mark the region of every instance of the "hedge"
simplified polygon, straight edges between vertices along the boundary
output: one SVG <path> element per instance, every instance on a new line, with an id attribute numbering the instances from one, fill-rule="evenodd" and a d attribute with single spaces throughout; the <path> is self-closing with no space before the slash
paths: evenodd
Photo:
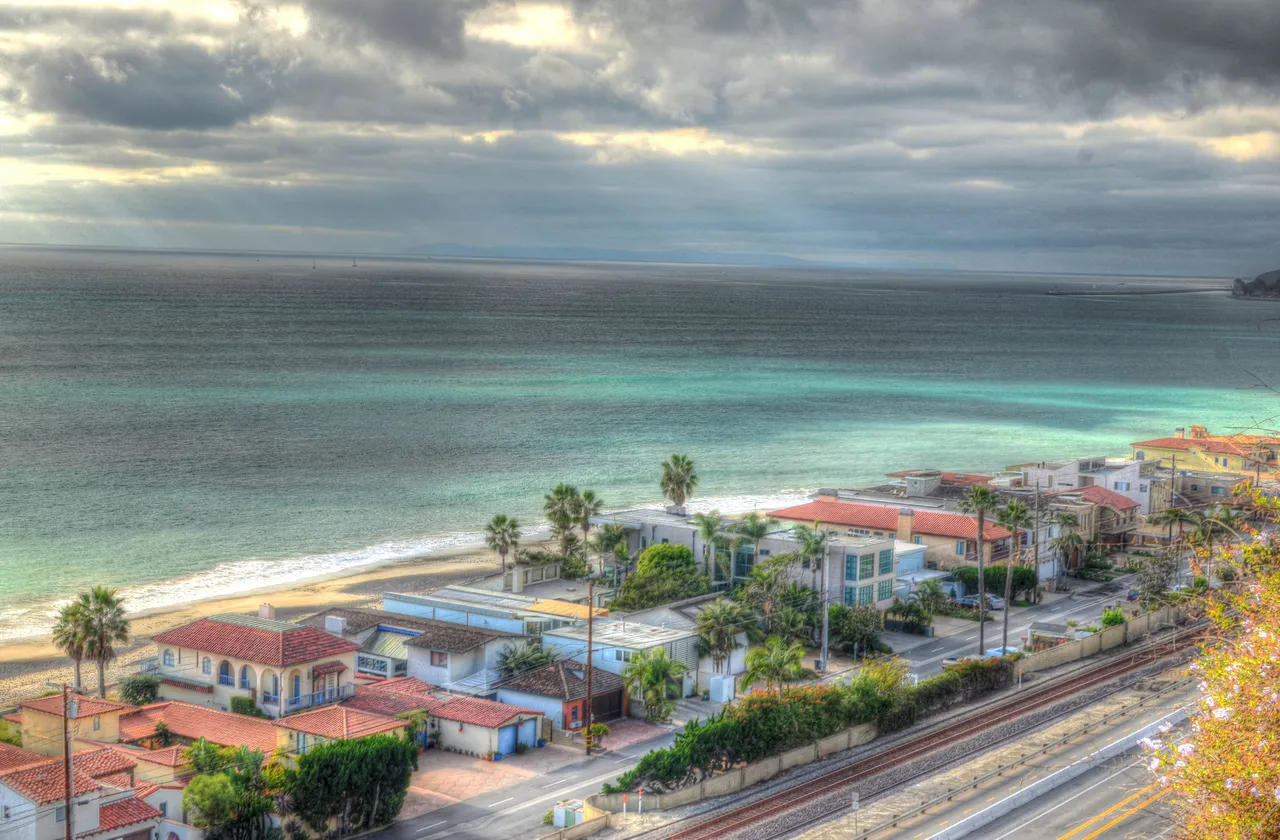
<path id="1" fill-rule="evenodd" d="M 915 686 L 906 687 L 877 722 L 881 732 L 895 731 L 910 725 L 922 718 L 975 698 L 988 692 L 1007 687 L 1012 683 L 1014 675 L 1014 659 L 1005 657 L 963 663 L 932 677 L 922 680 Z"/>

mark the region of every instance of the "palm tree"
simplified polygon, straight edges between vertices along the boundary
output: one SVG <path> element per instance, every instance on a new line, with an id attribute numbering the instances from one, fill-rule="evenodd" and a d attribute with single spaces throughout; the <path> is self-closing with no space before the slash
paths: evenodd
<path id="1" fill-rule="evenodd" d="M 717 549 L 726 539 L 724 518 L 717 509 L 706 513 L 696 513 L 690 518 L 697 530 L 697 537 L 703 541 L 704 573 L 709 579 L 713 579 L 713 571 L 712 567 Z"/>
<path id="2" fill-rule="evenodd" d="M 606 523 L 599 528 L 588 544 L 588 548 L 598 554 L 600 561 L 600 574 L 603 575 L 606 556 L 615 552 L 616 547 L 620 542 L 625 546 L 627 539 L 627 527 L 620 523 Z"/>
<path id="3" fill-rule="evenodd" d="M 505 574 L 507 555 L 518 549 L 521 535 L 518 519 L 502 514 L 494 516 L 485 528 L 485 541 L 487 546 L 499 554 L 502 570 Z"/>
<path id="4" fill-rule="evenodd" d="M 93 660 L 97 667 L 99 697 L 106 697 L 105 668 L 117 658 L 116 644 L 126 644 L 130 639 L 129 626 L 117 588 L 98 586 L 80 596 L 82 606 L 86 657 Z"/>
<path id="5" fill-rule="evenodd" d="M 1163 524 L 1168 526 L 1168 538 L 1170 554 L 1175 558 L 1178 565 L 1178 574 L 1181 575 L 1181 561 L 1178 543 L 1182 542 L 1185 535 L 1187 526 L 1195 527 L 1199 525 L 1199 517 L 1195 513 L 1184 508 L 1171 507 L 1147 517 L 1147 522 L 1154 524 Z M 1178 532 L 1175 538 L 1175 526 Z"/>
<path id="6" fill-rule="evenodd" d="M 83 605 L 78 600 L 63 606 L 59 611 L 52 633 L 52 640 L 57 647 L 65 652 L 74 664 L 74 686 L 76 693 L 82 689 L 82 661 L 86 658 L 84 630 Z"/>
<path id="7" fill-rule="evenodd" d="M 581 497 L 576 487 L 566 483 L 560 483 L 549 494 L 544 495 L 544 512 L 552 527 L 553 533 L 560 539 L 561 555 L 567 555 L 573 528 L 578 518 L 578 511 L 581 505 Z"/>
<path id="8" fill-rule="evenodd" d="M 664 648 L 656 647 L 647 652 L 637 655 L 623 672 L 622 678 L 629 694 L 633 696 L 640 694 L 646 706 L 646 717 L 650 720 L 666 720 L 675 706 L 668 696 L 671 685 L 678 683 L 688 669 L 682 662 L 668 657 Z"/>
<path id="9" fill-rule="evenodd" d="M 673 454 L 670 460 L 664 463 L 660 487 L 664 497 L 675 507 L 682 508 L 691 496 L 698 483 L 698 478 L 694 471 L 694 462 L 685 455 Z"/>
<path id="10" fill-rule="evenodd" d="M 586 488 L 578 499 L 575 514 L 576 521 L 582 532 L 582 541 L 585 546 L 587 542 L 591 525 L 591 518 L 600 515 L 603 509 L 603 500 L 592 490 Z"/>
<path id="11" fill-rule="evenodd" d="M 922 608 L 931 615 L 946 607 L 949 601 L 947 593 L 936 579 L 929 579 L 920 583 L 916 589 L 916 597 Z"/>
<path id="12" fill-rule="evenodd" d="M 746 670 L 740 679 L 740 684 L 745 688 L 763 679 L 768 690 L 785 683 L 813 677 L 814 673 L 803 666 L 805 650 L 800 644 L 794 643 L 788 646 L 779 636 L 770 636 L 763 646 L 757 647 L 748 652 L 746 659 Z"/>
<path id="13" fill-rule="evenodd" d="M 719 598 L 699 611 L 695 621 L 695 629 L 698 634 L 700 653 L 712 657 L 714 667 L 717 672 L 729 659 L 732 653 L 738 646 L 738 635 L 754 627 L 755 616 L 741 604 L 724 598 Z"/>
<path id="14" fill-rule="evenodd" d="M 812 590 L 819 591 L 819 581 L 818 577 L 821 563 L 825 557 L 829 533 L 821 528 L 821 521 L 816 521 L 812 527 L 801 524 L 794 527 L 792 533 L 794 539 L 799 546 L 798 554 L 810 569 L 812 574 Z"/>
<path id="15" fill-rule="evenodd" d="M 998 509 L 1000 498 L 989 486 L 975 485 L 966 493 L 961 501 L 960 508 L 963 512 L 975 514 L 977 519 L 977 562 L 979 597 L 978 655 L 985 654 L 985 626 L 986 598 L 984 574 L 984 528 L 986 516 Z"/>
<path id="16" fill-rule="evenodd" d="M 1085 543 L 1078 533 L 1079 522 L 1078 518 L 1074 513 L 1058 510 L 1048 516 L 1049 523 L 1059 528 L 1059 536 L 1053 539 L 1050 544 L 1067 560 L 1067 568 L 1072 568 L 1078 551 L 1084 547 Z"/>
<path id="17" fill-rule="evenodd" d="M 497 658 L 498 671 L 504 679 L 516 674 L 521 674 L 550 664 L 554 661 L 554 657 L 542 647 L 526 643 L 515 645 L 505 643 Z"/>
<path id="18" fill-rule="evenodd" d="M 1002 639 L 1002 655 L 1007 647 L 1008 631 L 1014 568 L 1021 565 L 1021 531 L 1032 524 L 1032 516 L 1024 502 L 1014 499 L 1002 508 L 997 515 L 997 521 L 1012 533 L 1012 556 L 1006 566 L 1004 593 L 1005 606 L 1003 618 Z"/>
<path id="19" fill-rule="evenodd" d="M 778 526 L 778 520 L 754 511 L 745 516 L 733 525 L 733 531 L 737 536 L 740 545 L 751 544 L 753 548 L 753 565 L 759 561 L 759 542 Z"/>

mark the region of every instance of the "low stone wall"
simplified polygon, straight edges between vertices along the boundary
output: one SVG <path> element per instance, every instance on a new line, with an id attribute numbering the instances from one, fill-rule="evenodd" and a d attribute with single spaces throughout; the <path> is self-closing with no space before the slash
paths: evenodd
<path id="1" fill-rule="evenodd" d="M 810 763 L 823 756 L 868 743 L 877 737 L 876 727 L 871 724 L 863 724 L 824 739 L 707 779 L 698 784 L 665 794 L 649 794 L 644 797 L 644 809 L 656 811 L 668 810 L 703 800 L 735 793 L 745 788 L 771 779 L 785 770 Z M 623 794 L 596 794 L 586 798 L 587 807 L 616 814 L 623 811 Z M 639 796 L 633 793 L 627 797 L 627 811 L 635 813 Z"/>
<path id="2" fill-rule="evenodd" d="M 1020 673 L 1025 674 L 1054 667 L 1082 659 L 1127 644 L 1142 640 L 1147 634 L 1171 627 L 1185 620 L 1187 610 L 1178 606 L 1168 606 L 1130 619 L 1123 624 L 1110 627 L 1083 638 L 1062 644 L 1036 654 L 1024 657 L 1017 663 Z"/>

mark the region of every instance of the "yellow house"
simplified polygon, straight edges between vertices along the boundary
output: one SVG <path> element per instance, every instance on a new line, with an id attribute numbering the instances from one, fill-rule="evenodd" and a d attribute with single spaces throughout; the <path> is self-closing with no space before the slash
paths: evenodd
<path id="1" fill-rule="evenodd" d="M 1133 459 L 1141 461 L 1156 461 L 1163 467 L 1176 466 L 1180 468 L 1212 472 L 1234 472 L 1272 475 L 1280 464 L 1276 458 L 1280 448 L 1280 438 L 1257 435 L 1212 435 L 1202 426 L 1191 426 L 1189 435 L 1179 428 L 1175 436 L 1131 443 Z"/>
<path id="2" fill-rule="evenodd" d="M 119 740 L 119 722 L 121 713 L 134 710 L 134 706 L 89 697 L 70 695 L 65 702 L 62 693 L 21 702 L 20 722 L 7 718 L 21 733 L 24 748 L 44 755 L 61 757 L 64 751 L 63 736 L 64 702 L 69 703 L 70 707 L 67 723 L 73 750 L 97 748 L 103 742 L 111 743 Z"/>
<path id="3" fill-rule="evenodd" d="M 261 711 L 274 718 L 344 700 L 354 695 L 355 658 L 359 645 L 319 629 L 275 620 L 273 608 L 264 604 L 258 616 L 216 615 L 155 635 L 157 655 L 152 665 L 155 674 L 161 678 L 160 697 L 229 711 L 232 697 L 250 697 Z"/>

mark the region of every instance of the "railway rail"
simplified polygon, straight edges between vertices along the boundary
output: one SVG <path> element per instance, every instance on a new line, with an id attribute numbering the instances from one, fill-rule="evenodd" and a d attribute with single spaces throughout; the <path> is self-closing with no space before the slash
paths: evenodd
<path id="1" fill-rule="evenodd" d="M 1050 706 L 1068 697 L 1159 661 L 1193 644 L 1204 631 L 1203 625 L 1179 630 L 1175 635 L 1150 646 L 1135 650 L 1065 679 L 1019 693 L 978 710 L 957 720 L 950 721 L 916 738 L 797 785 L 781 789 L 744 806 L 696 815 L 633 835 L 628 839 L 671 840 L 705 840 L 730 836 L 749 827 L 760 828 L 762 824 L 797 808 L 924 757 L 939 750 L 1010 722 L 1032 711 Z M 848 810 L 847 798 L 838 806 L 767 835 L 780 837 Z M 905 780 L 899 779 L 859 791 L 864 799 L 902 785 Z M 928 768 L 918 775 L 934 772 L 936 768 Z"/>

